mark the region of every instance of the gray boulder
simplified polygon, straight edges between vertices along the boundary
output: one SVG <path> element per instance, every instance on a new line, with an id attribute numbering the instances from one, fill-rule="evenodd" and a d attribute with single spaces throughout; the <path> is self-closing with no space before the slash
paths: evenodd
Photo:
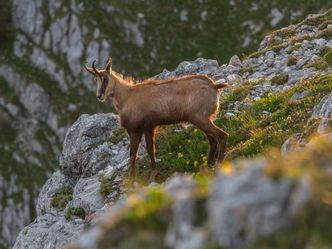
<path id="1" fill-rule="evenodd" d="M 48 213 L 37 217 L 35 221 L 31 224 L 23 229 L 20 233 L 13 248 L 14 249 L 44 249 L 46 248 L 51 249 L 60 248 L 68 243 L 82 233 L 85 225 L 85 221 L 81 219 L 77 219 L 68 221 L 60 214 L 56 212 L 50 212 Z"/>
<path id="2" fill-rule="evenodd" d="M 317 129 L 318 134 L 325 134 L 332 133 L 332 119 L 330 118 L 331 119 L 326 118 L 322 118 L 320 123 Z"/>
<path id="3" fill-rule="evenodd" d="M 312 92 L 308 90 L 306 91 L 300 92 L 300 93 L 298 92 L 294 93 L 291 98 L 290 101 L 290 103 L 296 103 L 306 97 L 312 93 Z"/>
<path id="4" fill-rule="evenodd" d="M 304 135 L 300 133 L 296 133 L 298 134 L 295 134 L 286 140 L 283 144 L 281 148 L 281 154 L 284 155 L 285 155 L 294 150 L 296 150 L 305 147 L 307 143 L 306 139 L 302 136 Z"/>
<path id="5" fill-rule="evenodd" d="M 261 163 L 246 161 L 246 169 L 233 175 L 221 175 L 214 181 L 211 194 L 208 203 L 209 222 L 211 226 L 212 233 L 220 246 L 224 248 L 245 248 L 253 240 L 261 236 L 269 235 L 288 225 L 292 218 L 301 206 L 307 202 L 309 197 L 309 186 L 301 182 L 295 185 L 293 181 L 285 178 L 277 181 L 268 178 L 264 175 Z"/>
<path id="6" fill-rule="evenodd" d="M 232 56 L 229 62 L 229 66 L 230 65 L 238 67 L 241 67 L 242 65 L 242 63 L 240 59 L 237 55 L 233 55 L 235 56 Z"/>
<path id="7" fill-rule="evenodd" d="M 37 209 L 37 215 L 39 216 L 51 211 L 51 202 L 53 198 L 61 189 L 66 188 L 72 188 L 74 187 L 77 180 L 68 176 L 64 175 L 59 171 L 57 171 L 49 178 L 42 188 L 40 192 L 38 197 L 36 211 Z"/>
<path id="8" fill-rule="evenodd" d="M 117 128 L 118 120 L 117 116 L 112 114 L 96 114 L 91 116 L 87 115 L 83 115 L 68 129 L 63 146 L 62 154 L 60 158 L 60 164 L 61 170 L 64 174 L 71 175 L 82 176 L 80 175 L 89 176 L 94 175 L 100 170 L 106 167 L 107 165 L 112 163 L 112 157 L 116 155 L 111 148 L 111 143 L 106 142 L 113 134 Z"/>
<path id="9" fill-rule="evenodd" d="M 313 118 L 332 118 L 332 93 L 329 95 L 324 97 L 320 102 L 314 109 L 312 115 Z"/>
<path id="10" fill-rule="evenodd" d="M 321 118 L 320 124 L 319 125 L 317 131 L 320 134 L 326 134 L 332 132 L 332 93 L 329 95 L 324 97 L 320 102 L 314 109 L 312 114 L 312 118 Z"/>
<path id="11" fill-rule="evenodd" d="M 195 199 L 192 194 L 192 190 L 197 186 L 190 176 L 179 176 L 179 175 L 172 178 L 166 183 L 166 187 L 170 194 L 174 197 L 176 201 L 172 207 L 172 211 L 173 215 L 172 220 L 169 225 L 165 237 L 165 243 L 168 248 L 187 249 L 197 249 L 201 248 L 204 242 L 205 236 L 202 229 L 199 227 L 195 226 L 194 222 L 197 217 L 196 207 L 196 203 Z"/>
<path id="12" fill-rule="evenodd" d="M 108 204 L 117 201 L 121 194 L 120 187 L 127 169 L 128 153 L 127 143 L 122 140 L 116 144 L 109 141 L 114 132 L 118 129 L 117 124 L 117 116 L 110 114 L 98 114 L 90 116 L 88 115 L 83 115 L 69 128 L 63 145 L 63 149 L 61 157 L 61 167 L 62 171 L 55 172 L 44 185 L 40 192 L 37 203 L 37 217 L 34 222 L 23 229 L 20 233 L 14 245 L 15 249 L 40 249 L 44 248 L 53 249 L 60 248 L 76 238 L 83 231 L 84 227 L 102 212 Z M 65 188 L 69 188 L 73 190 L 72 198 L 65 206 L 63 211 L 51 206 L 51 202 L 58 192 Z M 66 215 L 73 210 L 78 210 L 82 211 L 83 208 L 86 218 L 79 218 L 74 215 L 70 217 Z M 102 183 L 106 184 L 110 191 L 109 196 L 102 196 L 100 192 Z"/>
<path id="13" fill-rule="evenodd" d="M 98 176 L 93 176 L 91 177 L 86 177 L 79 179 L 75 186 L 73 193 L 73 200 L 68 203 L 67 208 L 74 208 L 79 207 L 84 209 L 86 214 L 87 215 L 91 214 L 102 208 L 105 205 L 104 200 L 99 191 L 100 191 L 100 187 L 101 183 L 98 179 Z"/>

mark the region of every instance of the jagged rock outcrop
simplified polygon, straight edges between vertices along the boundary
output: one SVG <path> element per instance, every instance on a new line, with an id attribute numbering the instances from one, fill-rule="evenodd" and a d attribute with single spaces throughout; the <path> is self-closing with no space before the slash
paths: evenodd
<path id="1" fill-rule="evenodd" d="M 81 100 L 83 95 L 93 98 L 91 81 L 82 69 L 83 61 L 95 59 L 105 61 L 110 53 L 110 45 L 99 30 L 82 23 L 80 16 L 85 16 L 82 12 L 84 8 L 83 4 L 73 1 L 62 3 L 56 0 L 43 2 L 39 0 L 29 1 L 22 1 L 10 0 L 1 4 L 1 14 L 11 13 L 8 17 L 8 23 L 0 25 L 10 27 L 8 34 L 12 40 L 12 50 L 1 46 L 0 67 L 0 105 L 1 129 L 5 123 L 3 119 L 8 120 L 6 135 L 1 136 L 0 151 L 0 173 L 1 183 L 4 187 L 0 189 L 1 204 L 0 225 L 0 247 L 12 246 L 19 231 L 35 217 L 34 207 L 40 188 L 51 172 L 55 169 L 57 158 L 60 153 L 60 147 L 69 126 L 79 115 L 80 111 L 89 112 L 85 106 L 89 106 L 97 112 L 104 109 L 95 101 L 85 104 Z"/>
<path id="2" fill-rule="evenodd" d="M 65 174 L 73 176 L 78 175 L 82 175 L 86 176 L 95 175 L 99 170 L 104 168 L 109 164 L 117 164 L 122 162 L 123 158 L 116 162 L 107 161 L 107 159 L 114 160 L 114 157 L 118 151 L 112 151 L 107 142 L 102 143 L 111 137 L 117 128 L 117 121 L 115 115 L 96 115 L 91 118 L 86 115 L 83 115 L 68 129 L 63 146 L 62 154 L 60 158 L 60 163 L 61 171 Z"/>
<path id="3" fill-rule="evenodd" d="M 37 217 L 35 221 L 27 227 L 24 228 L 20 233 L 17 239 L 13 248 L 34 248 L 38 249 L 51 248 L 58 248 L 65 245 L 70 241 L 76 238 L 83 230 L 85 225 L 85 221 L 81 219 L 76 219 L 72 221 L 68 222 L 63 215 L 53 211 Z"/>
<path id="4" fill-rule="evenodd" d="M 39 194 L 37 205 L 37 217 L 33 223 L 22 230 L 17 239 L 13 248 L 32 248 L 36 249 L 49 248 L 58 248 L 68 243 L 80 234 L 96 212 L 104 209 L 107 203 L 117 200 L 121 194 L 120 185 L 126 172 L 128 153 L 127 142 L 125 139 L 121 139 L 115 143 L 110 141 L 113 134 L 118 130 L 118 118 L 112 114 L 96 114 L 91 116 L 84 114 L 68 130 L 64 141 L 63 150 L 61 156 L 61 170 L 54 173 L 44 185 Z M 106 182 L 110 185 L 106 185 L 110 190 L 110 196 L 102 195 L 101 185 Z M 76 217 L 77 213 L 72 214 L 77 218 L 71 218 L 71 210 L 79 210 L 84 213 L 83 217 Z"/>

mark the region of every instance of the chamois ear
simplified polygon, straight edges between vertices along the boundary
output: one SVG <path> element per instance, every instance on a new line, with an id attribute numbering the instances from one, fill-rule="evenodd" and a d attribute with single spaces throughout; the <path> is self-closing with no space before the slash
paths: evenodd
<path id="1" fill-rule="evenodd" d="M 112 68 L 112 58 L 109 58 L 109 59 L 106 65 L 105 69 L 106 71 L 110 71 Z"/>

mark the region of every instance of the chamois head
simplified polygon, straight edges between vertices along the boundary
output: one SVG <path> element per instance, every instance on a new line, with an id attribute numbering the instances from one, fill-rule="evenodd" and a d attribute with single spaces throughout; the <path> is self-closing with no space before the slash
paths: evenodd
<path id="1" fill-rule="evenodd" d="M 100 102 L 104 102 L 108 99 L 114 95 L 114 91 L 115 79 L 111 72 L 112 72 L 112 59 L 110 58 L 107 63 L 105 67 L 105 69 L 96 69 L 95 64 L 96 60 L 93 61 L 92 66 L 93 67 L 88 67 L 84 64 L 84 68 L 90 73 L 94 75 L 94 82 L 97 86 L 97 89 L 96 94 L 97 98 Z"/>

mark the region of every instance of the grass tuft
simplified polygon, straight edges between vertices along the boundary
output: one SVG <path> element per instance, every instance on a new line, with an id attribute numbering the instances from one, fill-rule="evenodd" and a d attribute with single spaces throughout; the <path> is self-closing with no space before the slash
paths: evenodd
<path id="1" fill-rule="evenodd" d="M 86 215 L 84 209 L 80 207 L 72 207 L 68 209 L 65 215 L 66 220 L 68 221 L 73 217 L 71 216 L 76 216 L 84 220 Z"/>
<path id="2" fill-rule="evenodd" d="M 325 70 L 328 66 L 328 64 L 324 58 L 320 58 L 314 61 L 310 62 L 309 61 L 306 65 L 305 63 L 305 67 L 309 68 L 311 67 L 315 68 L 315 69 L 320 71 Z"/>
<path id="3" fill-rule="evenodd" d="M 68 203 L 68 202 L 72 200 L 73 193 L 73 189 L 69 188 L 63 188 L 54 196 L 51 202 L 51 207 L 57 208 L 63 211 Z"/>
<path id="4" fill-rule="evenodd" d="M 291 56 L 288 58 L 287 65 L 290 66 L 296 65 L 299 60 L 299 58 L 295 56 Z"/>
<path id="5" fill-rule="evenodd" d="M 271 79 L 271 83 L 274 85 L 282 85 L 288 82 L 289 77 L 288 74 L 284 73 L 282 73 L 280 74 L 275 76 Z"/>
<path id="6" fill-rule="evenodd" d="M 245 66 L 247 67 L 243 67 L 239 69 L 238 74 L 242 75 L 246 73 L 252 74 L 254 69 L 253 66 Z"/>

